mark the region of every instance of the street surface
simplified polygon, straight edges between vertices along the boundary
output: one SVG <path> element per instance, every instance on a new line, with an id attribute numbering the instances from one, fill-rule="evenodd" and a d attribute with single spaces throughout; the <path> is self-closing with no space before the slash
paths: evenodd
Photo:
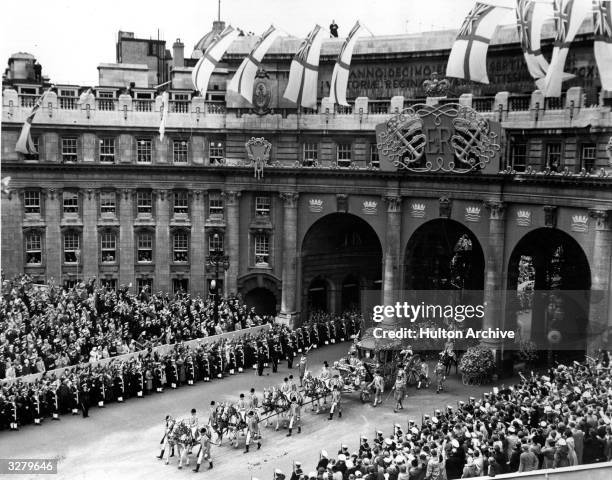
<path id="1" fill-rule="evenodd" d="M 357 393 L 343 395 L 343 417 L 329 422 L 327 411 L 318 415 L 310 412 L 310 406 L 303 407 L 302 416 L 302 433 L 287 439 L 287 429 L 262 428 L 264 437 L 261 451 L 251 446 L 251 452 L 243 455 L 244 437 L 240 438 L 239 448 L 235 449 L 227 443 L 220 447 L 212 446 L 214 469 L 209 472 L 205 461 L 198 474 L 191 471 L 196 462 L 192 455 L 190 467 L 179 470 L 176 455 L 168 465 L 154 457 L 160 453 L 159 443 L 164 431 L 165 414 L 187 419 L 191 408 L 196 408 L 200 421 L 207 420 L 210 401 L 237 400 L 240 392 L 247 394 L 254 386 L 260 398 L 264 387 L 279 383 L 290 374 L 298 378 L 297 357 L 293 370 L 288 370 L 286 361 L 280 364 L 278 373 L 274 374 L 267 368 L 263 377 L 257 377 L 253 370 L 207 383 L 200 383 L 140 399 L 134 398 L 123 404 L 111 404 L 103 409 L 92 407 L 89 418 L 63 415 L 60 421 L 45 420 L 41 427 L 29 425 L 16 432 L 0 432 L 0 458 L 59 458 L 58 474 L 50 479 L 88 480 L 201 478 L 234 480 L 271 479 L 275 468 L 291 474 L 293 461 L 300 460 L 306 473 L 314 469 L 322 448 L 334 456 L 342 444 L 347 444 L 351 452 L 358 450 L 360 434 L 367 435 L 370 441 L 378 428 L 389 434 L 395 422 L 405 427 L 409 418 L 421 422 L 421 414 L 432 414 L 435 409 L 451 405 L 470 396 L 479 397 L 492 387 L 463 386 L 453 370 L 443 393 L 436 395 L 434 387 L 419 391 L 410 386 L 402 413 L 393 414 L 394 400 L 391 392 L 385 393 L 383 406 L 374 408 L 369 404 L 362 404 Z M 348 352 L 349 342 L 310 351 L 308 368 L 318 375 L 325 360 L 331 363 Z M 11 479 L 37 478 L 41 476 L 11 475 Z"/>

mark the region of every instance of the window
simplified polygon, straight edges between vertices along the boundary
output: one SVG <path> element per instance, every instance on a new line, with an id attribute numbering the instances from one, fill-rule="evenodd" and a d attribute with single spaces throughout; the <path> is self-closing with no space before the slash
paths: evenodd
<path id="1" fill-rule="evenodd" d="M 560 171 L 562 167 L 561 156 L 561 142 L 554 142 L 546 144 L 546 162 L 545 167 L 549 168 L 553 171 L 556 172 Z"/>
<path id="2" fill-rule="evenodd" d="M 76 91 L 72 90 L 60 89 L 59 94 L 58 101 L 59 99 L 59 105 L 61 109 L 77 109 L 76 95 Z"/>
<path id="3" fill-rule="evenodd" d="M 173 262 L 188 262 L 188 236 L 186 232 L 182 231 L 179 231 L 174 234 L 173 239 Z"/>
<path id="4" fill-rule="evenodd" d="M 182 141 L 174 140 L 173 143 L 173 163 L 178 164 L 186 164 L 188 161 L 188 144 L 186 141 Z"/>
<path id="5" fill-rule="evenodd" d="M 188 215 L 189 210 L 188 203 L 188 193 L 184 191 L 180 191 L 178 192 L 174 192 L 173 199 L 173 209 L 174 215 L 179 215 L 184 216 Z"/>
<path id="6" fill-rule="evenodd" d="M 116 263 L 116 234 L 110 230 L 106 232 L 102 233 L 101 240 L 101 249 L 102 263 Z"/>
<path id="7" fill-rule="evenodd" d="M 149 232 L 141 232 L 138 234 L 137 249 L 138 247 L 137 255 L 137 259 L 139 263 L 149 263 L 153 261 L 153 235 Z"/>
<path id="8" fill-rule="evenodd" d="M 40 199 L 41 201 L 41 196 L 39 191 L 33 191 L 25 191 L 24 196 L 24 209 L 26 214 L 33 215 L 41 215 L 41 206 Z"/>
<path id="9" fill-rule="evenodd" d="M 116 214 L 116 196 L 114 192 L 100 192 L 100 211 L 102 216 L 110 216 L 114 217 Z"/>
<path id="10" fill-rule="evenodd" d="M 527 157 L 528 145 L 526 141 L 514 141 L 511 146 L 510 156 L 511 166 L 515 171 L 521 172 L 525 171 L 527 163 Z"/>
<path id="11" fill-rule="evenodd" d="M 78 194 L 73 191 L 63 191 L 63 211 L 64 215 L 68 215 L 73 216 L 78 215 L 79 209 L 78 198 Z"/>
<path id="12" fill-rule="evenodd" d="M 222 253 L 224 250 L 224 238 L 223 234 L 216 233 L 209 236 L 209 252 L 215 252 Z"/>
<path id="13" fill-rule="evenodd" d="M 42 264 L 42 242 L 40 233 L 36 232 L 31 232 L 26 235 L 26 264 L 31 265 L 38 265 Z"/>
<path id="14" fill-rule="evenodd" d="M 99 159 L 101 163 L 115 163 L 115 138 L 104 138 L 100 140 L 100 146 Z"/>
<path id="15" fill-rule="evenodd" d="M 24 158 L 27 160 L 39 160 L 39 150 L 40 146 L 39 137 L 37 136 L 32 136 L 31 138 L 32 142 L 30 146 L 31 148 L 31 152 L 33 153 L 24 154 Z"/>
<path id="16" fill-rule="evenodd" d="M 113 91 L 97 91 L 98 101 L 98 110 L 111 111 L 115 110 L 114 93 Z"/>
<path id="17" fill-rule="evenodd" d="M 380 168 L 379 156 L 378 145 L 374 143 L 375 144 L 370 144 L 370 163 L 371 167 L 376 168 Z"/>
<path id="18" fill-rule="evenodd" d="M 584 168 L 588 172 L 592 171 L 595 165 L 596 157 L 596 144 L 592 143 L 582 144 L 581 153 L 581 169 Z"/>
<path id="19" fill-rule="evenodd" d="M 106 278 L 108 279 L 100 279 L 100 286 L 105 289 L 109 291 L 116 291 L 117 287 L 117 280 L 115 279 L 110 279 Z"/>
<path id="20" fill-rule="evenodd" d="M 338 144 L 337 149 L 337 163 L 339 167 L 349 167 L 351 164 L 351 156 L 352 150 L 350 144 Z"/>
<path id="21" fill-rule="evenodd" d="M 219 140 L 209 141 L 209 161 L 210 165 L 218 165 L 223 163 L 224 159 L 224 143 Z"/>
<path id="22" fill-rule="evenodd" d="M 255 240 L 254 244 L 255 248 L 255 263 L 259 265 L 260 264 L 268 264 L 269 252 L 269 237 L 265 234 L 255 234 Z"/>
<path id="23" fill-rule="evenodd" d="M 176 278 L 172 280 L 173 286 L 173 292 L 176 296 L 176 294 L 184 293 L 188 292 L 189 285 L 189 281 L 190 280 L 181 278 L 182 279 L 176 279 Z"/>
<path id="24" fill-rule="evenodd" d="M 180 113 L 187 113 L 189 110 L 190 94 L 184 93 L 172 93 L 172 100 L 170 103 L 170 111 Z"/>
<path id="25" fill-rule="evenodd" d="M 64 163 L 69 162 L 77 162 L 77 137 L 61 137 L 61 148 L 62 160 Z"/>
<path id="26" fill-rule="evenodd" d="M 144 139 L 140 138 L 142 139 L 137 139 L 137 163 L 148 164 L 152 163 L 152 139 Z"/>
<path id="27" fill-rule="evenodd" d="M 142 293 L 145 292 L 150 294 L 152 291 L 152 279 L 148 278 L 137 278 L 137 285 L 138 293 Z"/>
<path id="28" fill-rule="evenodd" d="M 76 263 L 80 262 L 80 240 L 79 235 L 75 232 L 66 232 L 64 235 L 64 263 Z"/>
<path id="29" fill-rule="evenodd" d="M 224 210 L 223 201 L 220 194 L 211 194 L 209 201 L 209 216 L 216 218 L 222 218 Z"/>
<path id="30" fill-rule="evenodd" d="M 271 203 L 271 198 L 268 196 L 257 196 L 255 200 L 255 212 L 256 216 L 261 217 L 259 216 L 269 217 L 270 213 Z"/>
<path id="31" fill-rule="evenodd" d="M 318 159 L 318 144 L 314 143 L 305 143 L 303 146 L 303 166 L 313 166 L 317 163 Z"/>
<path id="32" fill-rule="evenodd" d="M 152 215 L 152 196 L 150 192 L 142 191 L 137 191 L 137 215 Z"/>

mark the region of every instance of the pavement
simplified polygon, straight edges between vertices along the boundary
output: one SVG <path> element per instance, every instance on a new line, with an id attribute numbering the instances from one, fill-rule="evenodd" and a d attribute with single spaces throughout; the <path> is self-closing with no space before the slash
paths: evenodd
<path id="1" fill-rule="evenodd" d="M 442 409 L 470 396 L 479 397 L 492 386 L 463 386 L 459 375 L 452 373 L 443 392 L 437 395 L 433 387 L 419 391 L 410 386 L 401 413 L 393 413 L 394 399 L 385 392 L 383 405 L 375 408 L 360 401 L 358 393 L 344 394 L 342 402 L 343 418 L 329 421 L 327 412 L 315 415 L 307 405 L 302 412 L 302 433 L 288 438 L 286 429 L 263 428 L 263 446 L 259 451 L 252 447 L 250 453 L 244 455 L 244 437 L 240 438 L 239 448 L 235 448 L 226 442 L 220 447 L 212 446 L 214 469 L 207 471 L 205 461 L 199 473 L 191 472 L 196 460 L 191 456 L 190 466 L 179 471 L 177 457 L 172 457 L 169 466 L 154 457 L 160 453 L 159 442 L 163 435 L 165 414 L 187 419 L 191 408 L 196 408 L 201 421 L 206 419 L 211 401 L 236 400 L 241 392 L 247 394 L 253 386 L 260 397 L 264 387 L 279 383 L 291 373 L 297 378 L 298 369 L 288 370 L 284 361 L 274 375 L 269 368 L 260 378 L 251 370 L 220 380 L 181 387 L 176 390 L 128 400 L 123 404 L 109 404 L 103 410 L 92 406 L 89 418 L 63 415 L 60 421 L 45 420 L 42 426 L 27 425 L 17 432 L 0 431 L 0 458 L 59 458 L 58 474 L 51 479 L 90 480 L 137 479 L 175 479 L 194 478 L 248 480 L 255 478 L 262 480 L 272 479 L 274 470 L 279 467 L 289 478 L 294 461 L 301 461 L 306 474 L 315 468 L 322 448 L 334 456 L 343 444 L 347 444 L 351 452 L 358 449 L 360 435 L 366 435 L 370 440 L 378 429 L 390 434 L 395 423 L 405 426 L 410 418 L 420 423 L 422 414 L 432 414 L 436 408 Z M 309 355 L 309 368 L 317 375 L 326 359 L 331 364 L 349 350 L 349 342 L 312 350 Z M 42 478 L 39 476 L 11 475 L 11 479 Z"/>

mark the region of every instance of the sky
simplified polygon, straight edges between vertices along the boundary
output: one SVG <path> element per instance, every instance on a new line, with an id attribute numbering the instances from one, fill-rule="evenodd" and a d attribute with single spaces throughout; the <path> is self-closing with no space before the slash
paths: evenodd
<path id="1" fill-rule="evenodd" d="M 217 0 L 95 0 L 20 0 L 2 3 L 0 7 L 3 20 L 0 32 L 0 58 L 5 66 L 10 55 L 17 52 L 28 52 L 34 55 L 42 66 L 44 75 L 49 76 L 52 82 L 85 85 L 97 85 L 99 63 L 114 63 L 117 32 L 121 30 L 134 32 L 137 38 L 157 38 L 158 30 L 170 49 L 175 39 L 180 38 L 185 44 L 185 55 L 190 56 L 194 45 L 209 30 L 217 16 Z M 375 35 L 401 34 L 458 27 L 476 0 L 221 0 L 221 19 L 247 32 L 262 33 L 271 23 L 295 36 L 304 37 L 317 22 L 327 28 L 333 18 L 338 25 L 341 38 L 346 35 L 356 20 L 360 20 Z"/>

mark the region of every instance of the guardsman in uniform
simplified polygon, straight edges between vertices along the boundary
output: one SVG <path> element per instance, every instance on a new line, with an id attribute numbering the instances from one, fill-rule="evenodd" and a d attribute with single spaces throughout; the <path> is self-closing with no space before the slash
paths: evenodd
<path id="1" fill-rule="evenodd" d="M 163 391 L 162 378 L 162 368 L 160 364 L 161 363 L 156 363 L 153 372 L 153 386 L 156 392 L 159 393 Z"/>
<path id="2" fill-rule="evenodd" d="M 189 385 L 193 385 L 195 380 L 195 367 L 193 361 L 192 355 L 188 355 L 186 359 L 185 365 L 186 377 L 188 386 Z"/>
<path id="3" fill-rule="evenodd" d="M 236 346 L 235 355 L 235 360 L 238 373 L 242 373 L 245 366 L 245 355 L 243 347 L 242 342 L 238 342 Z"/>
<path id="4" fill-rule="evenodd" d="M 178 373 L 178 369 L 175 358 L 172 358 L 167 365 L 167 370 L 168 382 L 171 388 L 175 389 L 179 387 Z"/>
<path id="5" fill-rule="evenodd" d="M 269 343 L 265 340 L 262 344 L 264 359 L 264 366 L 265 368 L 269 367 L 269 363 L 271 359 L 270 356 L 271 352 L 269 347 Z"/>
<path id="6" fill-rule="evenodd" d="M 376 407 L 377 405 L 382 403 L 382 395 L 384 391 L 384 380 L 379 370 L 377 370 L 374 375 L 374 377 L 368 388 L 374 387 L 375 391 L 375 395 L 374 400 L 373 407 Z"/>
<path id="7" fill-rule="evenodd" d="M 57 386 L 52 384 L 49 388 L 48 393 L 48 402 L 50 406 L 52 414 L 52 420 L 59 420 L 59 415 L 60 411 L 59 406 L 59 400 L 57 390 Z"/>
<path id="8" fill-rule="evenodd" d="M 290 395 L 290 401 L 289 414 L 290 416 L 288 437 L 292 436 L 292 430 L 294 426 L 297 426 L 297 434 L 301 433 L 301 412 L 300 399 L 299 395 L 297 391 L 293 391 Z"/>
<path id="9" fill-rule="evenodd" d="M 302 465 L 300 462 L 296 461 L 294 463 L 294 468 L 291 478 L 290 476 L 290 480 L 299 480 L 301 479 L 303 474 Z"/>
<path id="10" fill-rule="evenodd" d="M 359 457 L 362 458 L 366 457 L 371 458 L 371 448 L 369 445 L 367 437 L 363 436 L 362 435 L 360 442 L 359 453 Z"/>
<path id="11" fill-rule="evenodd" d="M 213 464 L 211 454 L 211 436 L 208 428 L 203 426 L 200 430 L 200 449 L 198 453 L 196 467 L 193 471 L 198 472 L 201 464 L 204 459 L 208 461 L 209 465 L 208 469 L 213 469 Z"/>
<path id="12" fill-rule="evenodd" d="M 10 430 L 18 430 L 19 428 L 18 415 L 17 404 L 15 395 L 11 395 L 9 398 L 9 408 Z"/>
<path id="13" fill-rule="evenodd" d="M 80 407 L 82 411 L 83 418 L 87 418 L 88 416 L 90 397 L 90 389 L 89 384 L 86 378 L 81 385 L 81 390 L 79 396 L 80 403 Z"/>
<path id="14" fill-rule="evenodd" d="M 338 417 L 342 419 L 341 396 L 341 392 L 340 388 L 337 384 L 333 389 L 331 395 L 331 406 L 328 420 L 333 420 L 333 415 L 336 409 L 338 410 Z"/>
<path id="15" fill-rule="evenodd" d="M 80 402 L 79 399 L 79 389 L 77 384 L 73 382 L 70 386 L 72 397 L 71 407 L 72 415 L 77 415 Z"/>
<path id="16" fill-rule="evenodd" d="M 289 337 L 286 345 L 285 352 L 286 352 L 287 364 L 288 369 L 292 369 L 293 367 L 293 363 L 295 355 L 295 349 L 293 341 L 294 340 L 290 337 Z"/>
<path id="17" fill-rule="evenodd" d="M 211 368 L 210 361 L 209 357 L 207 353 L 203 353 L 202 356 L 202 371 L 203 379 L 205 382 L 209 382 L 211 377 Z"/>
<path id="18" fill-rule="evenodd" d="M 230 344 L 228 344 L 228 349 L 227 353 L 228 361 L 227 369 L 229 370 L 230 375 L 234 375 L 236 371 L 237 367 L 236 366 L 236 358 L 235 349 L 231 347 L 233 346 Z"/>
<path id="19" fill-rule="evenodd" d="M 257 441 L 258 451 L 261 447 L 261 437 L 259 425 L 259 419 L 257 415 L 253 410 L 249 410 L 247 414 L 247 431 L 246 444 L 244 453 L 248 453 L 250 446 L 251 442 L 255 440 Z"/>
<path id="20" fill-rule="evenodd" d="M 262 345 L 258 350 L 257 353 L 257 372 L 258 376 L 262 376 L 263 375 L 263 371 L 265 364 L 265 353 Z"/>
<path id="21" fill-rule="evenodd" d="M 41 396 L 40 392 L 32 390 L 31 393 L 33 401 L 33 407 L 34 423 L 41 426 L 43 418 L 40 397 Z"/>
<path id="22" fill-rule="evenodd" d="M 315 324 L 311 324 L 310 329 L 311 334 L 310 336 L 312 344 L 316 347 L 317 349 L 320 344 L 320 337 L 319 333 L 318 328 Z"/>
<path id="23" fill-rule="evenodd" d="M 114 391 L 115 397 L 118 402 L 123 402 L 123 399 L 125 391 L 125 386 L 123 378 L 120 368 L 118 368 L 114 379 Z"/>
<path id="24" fill-rule="evenodd" d="M 162 445 L 161 451 L 159 456 L 156 457 L 159 459 L 163 459 L 167 448 L 169 445 L 169 436 L 175 424 L 175 420 L 170 415 L 166 415 L 165 420 L 164 434 L 159 444 Z M 172 446 L 171 450 L 172 451 L 168 452 L 169 458 L 174 456 L 174 446 Z"/>
<path id="25" fill-rule="evenodd" d="M 214 362 L 215 364 L 216 377 L 221 379 L 222 377 L 223 379 L 224 367 L 223 356 L 222 352 L 218 348 L 215 352 Z"/>
<path id="26" fill-rule="evenodd" d="M 135 378 L 136 392 L 136 396 L 143 397 L 145 389 L 145 377 L 143 373 L 143 366 L 139 364 L 135 367 L 134 378 Z"/>

